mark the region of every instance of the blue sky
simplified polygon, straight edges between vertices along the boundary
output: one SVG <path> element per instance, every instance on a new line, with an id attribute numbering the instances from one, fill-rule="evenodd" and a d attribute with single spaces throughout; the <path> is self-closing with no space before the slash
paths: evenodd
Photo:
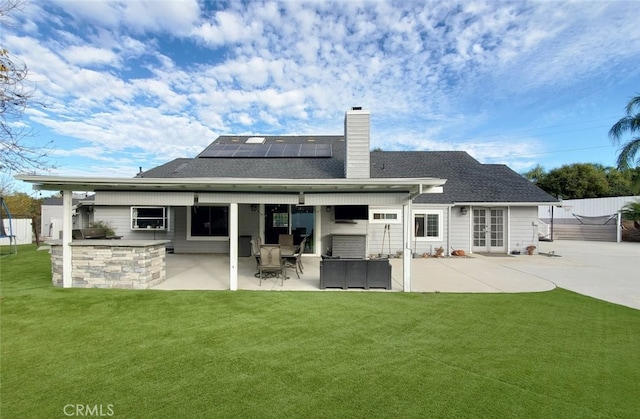
<path id="1" fill-rule="evenodd" d="M 30 78 L 48 107 L 27 109 L 24 122 L 34 130 L 33 140 L 42 145 L 52 140 L 52 162 L 59 166 L 49 174 L 77 176 L 134 176 L 140 167 L 148 169 L 177 157 L 193 157 L 220 134 L 342 134 L 344 112 L 354 105 L 371 111 L 371 146 L 389 150 L 465 150 L 483 163 L 504 163 L 520 173 L 540 164 L 547 170 L 578 161 L 614 166 L 617 149 L 606 135 L 612 124 L 624 115 L 624 106 L 630 97 L 640 93 L 640 3 L 616 1 L 536 2 L 357 1 L 209 2 L 190 0 L 137 1 L 50 0 L 34 1 L 12 16 L 15 24 L 0 35 L 2 45 L 29 65 Z"/>

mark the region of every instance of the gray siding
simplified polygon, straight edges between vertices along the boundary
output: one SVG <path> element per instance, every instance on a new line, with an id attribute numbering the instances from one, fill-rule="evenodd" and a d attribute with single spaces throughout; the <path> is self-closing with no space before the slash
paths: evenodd
<path id="1" fill-rule="evenodd" d="M 259 231 L 260 227 L 260 212 L 256 210 L 257 211 L 251 211 L 251 205 L 241 204 L 238 207 L 239 232 L 239 236 L 245 236 L 243 235 L 252 236 L 253 239 L 261 233 Z"/>
<path id="2" fill-rule="evenodd" d="M 349 110 L 345 116 L 345 139 L 346 143 L 345 174 L 346 178 L 370 178 L 370 112 L 361 110 Z"/>
<path id="3" fill-rule="evenodd" d="M 336 223 L 334 220 L 333 206 L 329 212 L 326 211 L 326 207 L 322 207 L 320 212 L 321 222 L 321 254 L 327 254 L 327 250 L 331 248 L 331 236 L 334 234 L 367 234 L 368 221 L 364 220 L 356 220 L 353 224 L 345 223 Z"/>
<path id="4" fill-rule="evenodd" d="M 456 250 L 463 250 L 469 254 L 471 251 L 471 225 L 472 209 L 468 208 L 466 216 L 460 213 L 460 207 L 455 207 L 451 207 L 450 233 L 449 237 L 450 241 L 449 249 L 446 250 L 448 254 L 452 248 Z"/>
<path id="5" fill-rule="evenodd" d="M 180 207 L 174 209 L 175 217 L 175 226 L 174 249 L 175 253 L 204 253 L 229 254 L 229 239 L 215 240 L 187 240 L 187 212 L 191 207 Z M 260 213 L 257 211 L 251 211 L 251 205 L 240 204 L 238 207 L 238 218 L 239 222 L 238 231 L 238 236 L 250 236 L 254 238 L 259 234 L 259 221 Z"/>
<path id="6" fill-rule="evenodd" d="M 389 228 L 387 231 L 387 235 L 385 237 L 385 224 L 369 223 L 369 227 L 368 231 L 369 235 L 369 250 L 368 254 L 380 254 L 393 256 L 402 251 L 403 249 L 403 223 L 389 224 Z"/>
<path id="7" fill-rule="evenodd" d="M 187 240 L 187 212 L 190 207 L 180 207 L 175 210 L 176 216 L 175 226 L 174 249 L 174 253 L 216 253 L 229 254 L 229 240 L 209 241 L 201 241 Z"/>
<path id="8" fill-rule="evenodd" d="M 441 211 L 442 219 L 442 225 L 441 240 L 430 240 L 426 241 L 422 240 L 419 241 L 414 239 L 412 231 L 412 240 L 410 245 L 413 250 L 413 252 L 419 255 L 427 254 L 431 255 L 436 253 L 436 249 L 440 247 L 444 248 L 444 255 L 449 254 L 450 249 L 448 243 L 449 222 L 448 215 L 448 208 L 446 207 L 415 204 L 411 207 L 413 212 L 418 212 L 426 210 L 433 211 Z"/>
<path id="9" fill-rule="evenodd" d="M 507 232 L 510 239 L 508 251 L 517 250 L 524 252 L 527 246 L 531 245 L 538 246 L 538 206 L 532 206 L 530 207 L 510 207 L 510 214 L 509 227 Z"/>
<path id="10" fill-rule="evenodd" d="M 169 231 L 154 230 L 150 231 L 142 230 L 131 230 L 131 206 L 94 206 L 94 221 L 104 221 L 109 223 L 114 230 L 116 235 L 120 236 L 124 239 L 141 240 L 173 240 L 174 213 L 176 208 L 169 208 Z"/>
<path id="11" fill-rule="evenodd" d="M 96 193 L 95 200 L 96 205 L 151 205 L 156 206 L 179 205 L 192 205 L 194 201 L 194 192 L 141 192 L 119 191 L 101 191 Z"/>

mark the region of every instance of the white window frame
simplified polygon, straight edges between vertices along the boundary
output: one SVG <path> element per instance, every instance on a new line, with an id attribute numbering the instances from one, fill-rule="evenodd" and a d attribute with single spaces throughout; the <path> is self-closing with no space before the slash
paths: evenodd
<path id="1" fill-rule="evenodd" d="M 436 210 L 427 209 L 423 210 L 414 210 L 412 213 L 412 229 L 415 229 L 415 222 L 416 216 L 425 216 L 425 231 L 426 229 L 426 220 L 428 215 L 438 215 L 438 236 L 416 236 L 413 230 L 411 234 L 414 240 L 421 242 L 432 242 L 443 241 L 443 229 L 444 221 L 443 223 L 444 211 L 442 210 Z"/>
<path id="2" fill-rule="evenodd" d="M 378 208 L 373 208 L 369 207 L 369 222 L 373 224 L 402 224 L 402 209 Z M 376 213 L 382 216 L 381 218 L 375 218 Z"/>
<path id="3" fill-rule="evenodd" d="M 159 206 L 130 206 L 130 229 L 133 231 L 162 230 L 164 231 L 169 229 L 169 207 Z M 139 217 L 137 213 L 137 209 L 161 209 L 163 215 L 160 217 Z M 160 226 L 152 227 L 153 226 L 143 227 L 137 227 L 137 220 L 155 220 L 159 221 Z"/>
<path id="4" fill-rule="evenodd" d="M 192 210 L 192 206 L 187 207 L 187 208 L 187 222 L 186 239 L 189 241 L 207 241 L 211 242 L 228 241 L 230 240 L 229 236 L 191 236 Z M 228 207 L 228 205 L 205 205 L 212 207 Z"/>

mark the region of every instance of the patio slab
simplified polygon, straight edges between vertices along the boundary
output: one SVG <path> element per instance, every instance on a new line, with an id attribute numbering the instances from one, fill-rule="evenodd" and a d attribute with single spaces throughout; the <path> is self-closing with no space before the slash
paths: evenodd
<path id="1" fill-rule="evenodd" d="M 636 264 L 640 258 L 640 243 L 617 243 L 561 241 L 539 243 L 538 251 L 545 254 L 494 257 L 478 254 L 467 257 L 412 259 L 412 292 L 493 293 L 539 292 L 551 290 L 557 286 L 592 297 L 634 308 L 640 310 L 640 278 Z M 229 290 L 229 257 L 224 255 L 181 255 L 167 254 L 167 280 L 153 289 L 178 290 Z M 239 258 L 239 290 L 307 291 L 319 291 L 319 257 L 304 257 L 304 273 L 299 280 L 293 271 L 287 272 L 290 278 L 284 281 L 272 279 L 264 280 L 261 286 L 255 275 L 256 263 L 254 258 Z M 392 266 L 392 291 L 402 291 L 402 259 L 389 259 Z"/>

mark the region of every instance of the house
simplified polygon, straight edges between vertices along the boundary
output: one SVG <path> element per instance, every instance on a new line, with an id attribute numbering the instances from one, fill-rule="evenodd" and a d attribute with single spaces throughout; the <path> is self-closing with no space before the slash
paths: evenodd
<path id="1" fill-rule="evenodd" d="M 176 253 L 221 253 L 230 255 L 230 289 L 237 289 L 237 257 L 247 256 L 248 241 L 259 236 L 264 243 L 275 243 L 281 233 L 293 234 L 297 244 L 307 236 L 305 253 L 317 256 L 349 251 L 349 257 L 396 255 L 403 258 L 404 290 L 411 290 L 410 260 L 412 256 L 432 253 L 440 247 L 447 253 L 453 248 L 473 252 L 507 253 L 537 244 L 538 206 L 556 203 L 555 199 L 504 165 L 481 164 L 466 153 L 457 151 L 427 152 L 416 151 L 400 152 L 370 151 L 370 113 L 359 108 L 346 111 L 344 135 L 324 136 L 220 136 L 195 158 L 180 158 L 138 174 L 135 178 L 81 178 L 38 176 L 19 176 L 21 180 L 33 183 L 35 188 L 66 191 L 77 190 L 95 191 L 94 220 L 108 220 L 124 241 L 164 241 Z M 67 259 L 65 267 L 66 286 L 71 286 L 71 262 Z M 62 247 L 69 246 L 70 234 L 65 227 Z M 71 195 L 65 192 L 66 207 L 71 214 Z"/>
<path id="2" fill-rule="evenodd" d="M 60 197 L 49 197 L 44 199 L 41 208 L 41 229 L 40 236 L 44 238 L 59 238 L 62 231 L 63 205 L 63 199 Z M 89 196 L 84 193 L 80 194 L 73 194 L 72 203 L 74 207 L 73 214 L 73 228 L 79 228 L 89 226 L 93 221 L 93 195 Z"/>

